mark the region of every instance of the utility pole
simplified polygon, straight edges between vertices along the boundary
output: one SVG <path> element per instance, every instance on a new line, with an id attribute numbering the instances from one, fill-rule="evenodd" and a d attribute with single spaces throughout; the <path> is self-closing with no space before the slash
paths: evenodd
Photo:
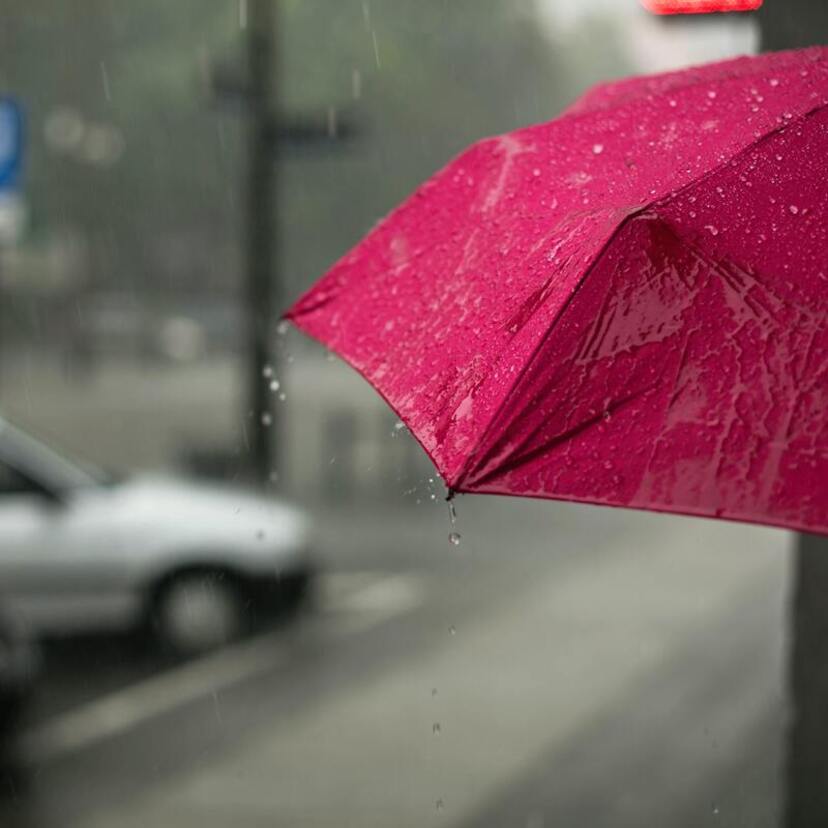
<path id="1" fill-rule="evenodd" d="M 285 148 L 319 149 L 326 151 L 351 139 L 357 131 L 352 121 L 332 108 L 320 113 L 286 114 L 278 107 L 280 71 L 277 44 L 279 0 L 240 0 L 240 20 L 246 34 L 246 65 L 243 72 L 219 63 L 212 66 L 210 82 L 214 99 L 242 104 L 246 119 L 247 161 L 245 188 L 245 362 L 246 384 L 245 417 L 248 438 L 250 469 L 253 479 L 262 487 L 274 478 L 274 474 L 281 471 L 280 436 L 283 432 L 281 407 L 273 405 L 272 381 L 281 378 L 278 356 L 270 342 L 274 314 L 284 303 L 280 266 L 278 198 L 280 162 Z"/>
<path id="2" fill-rule="evenodd" d="M 274 210 L 278 183 L 278 142 L 271 139 L 278 132 L 277 111 L 273 93 L 278 87 L 275 35 L 278 0 L 243 0 L 246 4 L 248 78 L 247 85 L 248 123 L 247 213 L 246 218 L 246 287 L 248 352 L 247 379 L 248 410 L 252 412 L 249 435 L 251 469 L 257 483 L 264 487 L 280 460 L 276 453 L 280 423 L 270 390 L 270 376 L 280 376 L 270 344 L 270 332 L 274 307 L 279 307 L 282 300 L 278 267 L 279 246 L 277 217 Z"/>
<path id="3" fill-rule="evenodd" d="M 814 828 L 828 825 L 828 539 L 812 535 L 801 534 L 796 537 L 793 571 L 793 586 L 789 609 L 788 700 L 790 711 L 788 728 L 786 765 L 784 778 L 786 783 L 784 819 L 785 828 Z M 763 50 L 779 50 L 822 44 L 828 37 L 828 4 L 821 0 L 766 0 L 759 14 Z"/>

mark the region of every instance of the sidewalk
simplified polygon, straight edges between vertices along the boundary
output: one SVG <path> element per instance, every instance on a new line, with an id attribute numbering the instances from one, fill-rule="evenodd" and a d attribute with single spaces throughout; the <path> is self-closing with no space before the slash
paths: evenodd
<path id="1" fill-rule="evenodd" d="M 350 687 L 290 719 L 265 724 L 254 737 L 223 757 L 208 757 L 200 770 L 164 781 L 137 800 L 82 824 L 86 828 L 269 826 L 352 826 L 356 828 L 502 825 L 607 828 L 658 825 L 748 825 L 717 800 L 734 775 L 757 787 L 742 794 L 741 804 L 772 816 L 779 796 L 762 773 L 751 775 L 754 759 L 745 752 L 761 733 L 778 733 L 782 699 L 782 668 L 787 535 L 708 522 L 660 522 L 661 532 L 648 531 L 620 536 L 612 554 L 548 573 L 517 601 L 504 601 L 456 630 L 439 633 L 432 647 L 388 671 L 377 681 Z M 779 745 L 773 737 L 760 740 L 771 768 L 778 759 Z M 678 823 L 675 817 L 694 814 L 694 822 Z"/>

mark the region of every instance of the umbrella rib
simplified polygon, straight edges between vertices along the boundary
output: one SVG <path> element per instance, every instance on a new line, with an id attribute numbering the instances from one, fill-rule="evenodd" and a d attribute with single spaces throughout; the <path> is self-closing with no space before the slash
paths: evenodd
<path id="1" fill-rule="evenodd" d="M 658 214 L 657 209 L 659 205 L 670 203 L 687 191 L 709 179 L 734 161 L 792 125 L 805 120 L 828 107 L 828 103 L 821 103 L 803 113 L 796 118 L 778 125 L 692 181 L 663 197 L 631 210 L 617 225 L 578 280 L 571 293 L 553 318 L 516 377 L 500 405 L 482 431 L 475 450 L 471 452 L 452 481 L 447 481 L 450 491 L 459 490 L 472 473 L 474 468 L 480 468 L 487 459 L 486 453 L 479 459 L 480 450 L 485 450 L 487 442 L 492 432 L 500 423 L 502 415 L 509 410 L 509 404 L 525 376 L 534 363 L 540 351 L 596 266 L 619 235 L 631 221 L 652 211 L 654 215 L 691 249 L 696 249 L 694 245 L 679 235 L 671 225 Z"/>
<path id="2" fill-rule="evenodd" d="M 540 456 L 559 445 L 576 437 L 598 424 L 604 421 L 605 414 L 603 411 L 558 434 L 522 455 L 514 455 L 506 462 L 473 481 L 474 486 L 485 485 L 493 478 L 509 472 Z M 660 381 L 654 382 L 620 399 L 606 410 L 611 414 L 615 414 L 621 409 L 657 388 Z"/>
<path id="3" fill-rule="evenodd" d="M 570 306 L 588 277 L 612 245 L 619 234 L 624 230 L 628 223 L 649 209 L 649 205 L 631 210 L 615 227 L 578 280 L 573 289 L 538 340 L 530 355 L 516 376 L 500 405 L 484 428 L 474 450 L 469 454 L 453 480 L 449 484 L 450 491 L 459 489 L 475 467 L 483 464 L 477 462 L 477 456 L 496 425 L 501 415 L 509 409 L 509 404 L 526 374 L 533 365 L 537 356 L 563 316 Z M 485 461 L 485 455 L 481 460 Z"/>

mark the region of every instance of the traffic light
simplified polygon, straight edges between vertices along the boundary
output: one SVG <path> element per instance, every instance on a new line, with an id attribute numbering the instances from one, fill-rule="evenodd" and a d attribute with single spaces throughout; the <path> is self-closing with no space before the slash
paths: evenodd
<path id="1" fill-rule="evenodd" d="M 663 15 L 694 14 L 747 12 L 757 10 L 762 4 L 764 0 L 641 0 L 644 7 L 653 13 Z"/>

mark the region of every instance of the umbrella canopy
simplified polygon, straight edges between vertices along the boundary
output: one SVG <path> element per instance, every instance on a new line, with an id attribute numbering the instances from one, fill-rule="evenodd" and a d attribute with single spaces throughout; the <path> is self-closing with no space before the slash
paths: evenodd
<path id="1" fill-rule="evenodd" d="M 828 48 L 739 59 L 690 70 L 608 84 L 591 91 L 559 119 L 477 143 L 429 180 L 326 274 L 286 315 L 298 326 L 344 358 L 376 387 L 428 452 L 450 490 L 532 496 L 744 520 L 828 533 L 828 334 Z"/>

